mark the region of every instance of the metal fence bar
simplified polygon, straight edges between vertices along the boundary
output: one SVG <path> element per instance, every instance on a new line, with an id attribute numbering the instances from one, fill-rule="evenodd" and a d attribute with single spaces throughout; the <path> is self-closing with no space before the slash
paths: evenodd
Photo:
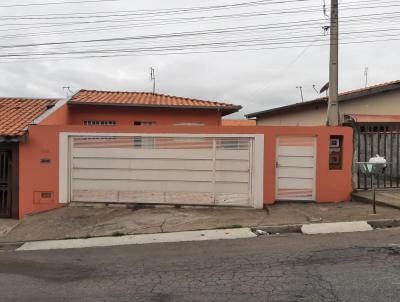
<path id="1" fill-rule="evenodd" d="M 360 127 L 358 127 L 356 128 L 357 138 L 358 151 L 357 154 L 357 161 L 360 162 L 361 162 L 361 155 L 359 150 L 360 148 L 361 143 L 360 140 L 361 139 L 360 130 L 361 130 Z M 357 171 L 357 186 L 359 189 L 361 181 L 360 178 L 360 172 L 358 168 Z"/>
<path id="2" fill-rule="evenodd" d="M 367 146 L 368 139 L 367 134 L 365 131 L 363 135 L 364 137 L 364 154 L 365 152 L 364 157 L 364 161 L 367 161 L 367 152 L 368 152 L 367 148 L 368 144 Z M 364 175 L 364 189 L 367 189 L 367 177 L 368 176 Z"/>
<path id="3" fill-rule="evenodd" d="M 399 137 L 400 133 L 399 132 L 400 128 L 398 127 L 397 126 L 396 137 L 397 142 L 396 155 L 396 186 L 399 187 L 399 177 L 400 179 L 399 171 L 399 167 L 400 157 L 399 159 L 400 151 L 400 141 Z"/>
<path id="4" fill-rule="evenodd" d="M 9 151 L 0 150 L 0 217 L 9 217 L 11 210 L 11 201 L 10 170 L 10 161 L 11 157 Z"/>
<path id="5" fill-rule="evenodd" d="M 383 175 L 376 177 L 375 184 L 377 188 L 400 188 L 400 125 L 380 124 L 368 124 L 364 125 L 354 125 L 356 131 L 357 130 L 355 142 L 355 157 L 359 162 L 363 161 L 367 161 L 372 157 L 378 154 L 385 157 L 390 164 Z M 355 184 L 358 189 L 362 189 L 366 190 L 372 188 L 373 180 L 371 176 L 360 173 L 358 171 L 353 176 L 358 178 Z"/>

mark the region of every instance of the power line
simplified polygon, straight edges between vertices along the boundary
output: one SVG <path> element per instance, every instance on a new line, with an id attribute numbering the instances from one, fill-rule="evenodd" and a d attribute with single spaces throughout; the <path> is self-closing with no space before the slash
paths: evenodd
<path id="1" fill-rule="evenodd" d="M 90 3 L 109 2 L 117 2 L 122 0 L 82 0 L 80 1 L 71 1 L 55 2 L 35 3 L 24 3 L 8 5 L 0 5 L 0 8 L 5 8 L 20 7 L 35 6 L 39 6 L 58 5 L 73 4 Z"/>
<path id="2" fill-rule="evenodd" d="M 310 0 L 259 0 L 255 1 L 250 1 L 233 4 L 206 6 L 184 7 L 152 10 L 135 10 L 138 15 L 149 14 L 181 13 L 182 12 L 195 12 L 203 10 L 214 10 L 230 8 L 235 8 L 246 7 L 263 4 L 264 5 L 269 5 L 284 4 L 297 2 L 301 2 L 312 1 Z M 54 2 L 52 3 L 55 4 L 79 3 L 88 2 L 98 2 L 119 1 L 123 0 L 84 0 L 82 1 Z M 27 16 L 66 16 L 72 13 L 54 13 L 52 14 L 32 15 L 28 15 L 6 16 L 4 17 L 13 17 L 17 18 Z M 79 12 L 73 14 L 75 15 L 94 14 L 105 13 L 110 13 L 109 11 L 105 12 Z M 25 4 L 26 6 L 35 5 L 46 5 L 46 2 L 41 4 Z M 118 12 L 126 12 L 125 10 L 115 11 Z M 9 7 L 14 6 L 10 5 Z"/>
<path id="3" fill-rule="evenodd" d="M 53 56 L 58 55 L 78 55 L 91 54 L 124 53 L 147 52 L 149 53 L 163 51 L 179 50 L 184 51 L 199 48 L 214 48 L 239 47 L 254 46 L 277 45 L 288 45 L 313 42 L 313 40 L 309 40 L 310 36 L 299 36 L 298 40 L 290 39 L 289 41 L 280 39 L 272 39 L 268 41 L 264 39 L 251 39 L 235 41 L 205 42 L 194 44 L 165 45 L 159 46 L 139 47 L 132 49 L 133 48 L 125 49 L 109 49 L 81 50 L 72 52 L 70 51 L 57 52 L 25 53 L 12 53 L 0 54 L 0 57 L 4 58 L 17 57 Z M 398 34 L 384 35 L 380 34 L 376 38 L 387 37 L 398 37 Z M 369 36 L 362 38 L 371 38 L 370 34 Z M 340 40 L 347 40 L 349 39 L 343 38 Z M 299 40 L 305 38 L 307 40 Z M 324 42 L 324 39 L 319 41 Z M 354 40 L 356 38 L 350 38 Z"/>
<path id="4" fill-rule="evenodd" d="M 126 10 L 108 11 L 86 12 L 63 13 L 39 14 L 4 16 L 0 16 L 0 19 L 7 20 L 40 19 L 73 19 L 102 17 L 115 16 L 124 16 L 133 14 L 142 16 L 149 15 L 187 13 L 191 13 L 204 11 L 226 9 L 241 8 L 264 5 L 280 4 L 310 1 L 308 0 L 299 1 L 297 0 L 273 2 L 268 2 L 265 0 L 258 0 L 260 1 L 245 2 L 228 5 L 208 6 L 192 7 L 151 10 Z M 364 1 L 347 2 L 340 7 L 346 7 L 353 4 L 357 6 L 357 8 L 362 8 L 363 4 L 373 3 L 376 4 L 376 0 L 368 0 Z M 390 0 L 392 1 L 380 1 L 379 8 L 383 4 L 399 3 L 397 1 Z M 308 8 L 315 7 L 320 7 L 313 4 L 313 6 L 308 6 Z"/>
<path id="5" fill-rule="evenodd" d="M 151 24 L 136 24 L 134 23 L 131 25 L 106 26 L 94 27 L 82 29 L 61 30 L 51 31 L 43 31 L 32 34 L 25 33 L 21 34 L 13 34 L 0 36 L 2 39 L 22 37 L 45 36 L 55 34 L 63 34 L 83 32 L 93 32 L 106 30 L 109 31 L 113 29 L 132 29 L 132 25 L 136 27 L 143 27 L 148 26 Z M 352 23 L 352 22 L 373 24 L 377 22 L 382 23 L 386 23 L 392 20 L 396 20 L 399 16 L 400 12 L 391 12 L 393 13 L 373 14 L 357 16 L 351 16 L 348 18 L 342 18 L 341 22 L 344 23 Z M 269 23 L 264 25 L 280 25 L 279 28 L 290 28 L 286 25 L 293 24 L 292 28 L 297 28 L 297 25 L 302 25 L 307 24 L 309 28 L 317 24 L 319 22 L 324 22 L 324 19 L 314 19 L 310 20 L 304 20 L 292 22 L 274 23 Z M 201 20 L 194 19 L 190 21 L 201 22 Z M 2 30 L 0 28 L 0 31 L 9 31 L 4 29 Z M 373 17 L 377 15 L 380 15 L 380 17 Z M 128 22 L 124 24 L 131 24 Z M 155 25 L 153 22 L 151 26 Z M 273 28 L 272 26 L 269 28 Z"/>
<path id="6" fill-rule="evenodd" d="M 77 44 L 86 43 L 109 42 L 119 41 L 152 39 L 156 39 L 180 37 L 197 36 L 201 36 L 213 34 L 230 33 L 237 33 L 243 31 L 252 31 L 260 29 L 264 29 L 269 28 L 264 26 L 254 25 L 256 26 L 248 26 L 236 27 L 224 28 L 208 30 L 198 31 L 176 32 L 165 34 L 150 35 L 134 36 L 130 36 L 110 38 L 79 40 L 70 41 L 52 42 L 39 43 L 21 44 L 8 45 L 0 46 L 0 50 L 3 49 L 10 49 L 32 47 L 62 45 Z M 375 32 L 383 30 L 366 30 L 368 31 L 364 31 L 352 32 L 354 33 Z M 388 29 L 390 30 L 398 30 L 396 29 Z"/>
<path id="7" fill-rule="evenodd" d="M 76 16 L 76 18 L 83 19 L 87 21 L 80 21 L 58 22 L 27 23 L 15 23 L 5 24 L 7 23 L 0 24 L 0 26 L 5 26 L 12 27 L 17 26 L 17 28 L 12 28 L 12 30 L 17 29 L 29 29 L 44 28 L 62 26 L 71 26 L 87 24 L 112 23 L 119 22 L 125 22 L 128 20 L 133 20 L 143 22 L 149 22 L 149 25 L 154 25 L 160 22 L 182 21 L 189 20 L 192 22 L 195 20 L 219 18 L 224 18 L 247 17 L 289 14 L 310 13 L 319 11 L 319 6 L 310 6 L 306 7 L 289 9 L 270 10 L 263 12 L 255 12 L 224 15 L 204 16 L 193 16 L 185 18 L 172 18 L 154 19 L 142 19 L 146 16 L 141 15 L 142 18 L 126 19 L 128 18 L 108 18 L 111 17 L 124 17 L 137 15 L 137 13 L 128 13 L 117 15 L 112 15 L 98 16 L 95 18 L 104 18 L 101 20 L 86 20 L 89 18 Z M 353 4 L 352 2 L 343 8 L 343 10 L 358 9 L 387 8 L 400 7 L 400 5 L 393 5 L 385 6 L 381 4 L 377 6 L 371 6 L 363 7 L 358 4 Z M 26 26 L 29 25 L 29 27 L 18 28 L 18 26 Z"/>
<path id="8" fill-rule="evenodd" d="M 282 45 L 284 46 L 270 47 L 261 47 L 244 49 L 238 49 L 235 45 L 235 48 L 223 50 L 219 49 L 203 51 L 173 52 L 155 53 L 149 54 L 153 56 L 176 55 L 201 54 L 212 53 L 220 53 L 235 52 L 248 51 L 269 50 L 292 49 L 304 47 L 304 45 L 294 45 L 288 46 Z M 77 57 L 69 57 L 47 58 L 39 58 L 20 60 L 0 61 L 0 63 L 32 62 L 39 61 L 63 61 L 68 60 L 87 59 L 106 58 L 129 57 L 133 57 L 137 56 L 150 55 L 147 53 L 120 53 L 118 54 L 112 54 L 92 55 Z M 400 38 L 390 38 L 392 39 L 371 40 L 359 41 L 347 42 L 339 43 L 342 45 L 355 44 L 374 43 L 381 42 L 400 41 Z M 316 44 L 315 47 L 320 47 L 330 45 L 328 44 Z"/>

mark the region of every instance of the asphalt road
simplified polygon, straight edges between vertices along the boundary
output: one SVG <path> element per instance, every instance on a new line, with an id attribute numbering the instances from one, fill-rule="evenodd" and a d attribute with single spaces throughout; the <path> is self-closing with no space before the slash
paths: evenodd
<path id="1" fill-rule="evenodd" d="M 293 235 L 236 240 L 140 245 L 132 246 L 27 252 L 0 252 L 0 301 L 187 301 L 318 301 L 400 301 L 400 229 L 346 234 L 335 234 L 319 236 Z"/>

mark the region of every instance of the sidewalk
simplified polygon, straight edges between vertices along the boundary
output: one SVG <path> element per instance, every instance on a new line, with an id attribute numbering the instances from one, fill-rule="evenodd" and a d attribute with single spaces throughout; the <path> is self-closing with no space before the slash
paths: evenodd
<path id="1" fill-rule="evenodd" d="M 16 221 L 6 220 L 0 220 L 0 238 L 0 242 L 25 242 L 29 241 L 96 237 L 103 236 L 116 236 L 136 234 L 143 234 L 229 228 L 301 224 L 325 222 L 360 221 L 386 219 L 400 219 L 400 210 L 382 206 L 378 206 L 376 215 L 372 215 L 372 209 L 369 204 L 353 202 L 333 204 L 297 203 L 283 203 L 271 206 L 266 210 L 222 208 L 187 208 L 162 207 L 131 209 L 116 207 L 67 207 L 36 215 L 27 217 L 14 226 L 7 229 L 5 225 L 12 225 Z"/>
<path id="2" fill-rule="evenodd" d="M 398 190 L 387 190 L 383 191 L 377 190 L 376 193 L 376 202 L 377 204 L 386 206 L 398 209 L 400 210 L 400 191 Z M 356 192 L 352 194 L 354 200 L 371 204 L 372 202 L 372 192 L 370 191 L 359 191 L 361 192 Z"/>

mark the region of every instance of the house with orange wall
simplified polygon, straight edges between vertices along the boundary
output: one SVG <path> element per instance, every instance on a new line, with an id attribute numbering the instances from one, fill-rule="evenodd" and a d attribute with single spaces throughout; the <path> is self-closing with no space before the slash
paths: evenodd
<path id="1" fill-rule="evenodd" d="M 54 99 L 9 98 L 0 98 L 0 218 L 9 217 L 17 218 L 19 214 L 19 145 L 25 141 L 26 137 L 26 130 L 29 124 L 54 106 L 58 100 Z"/>
<path id="2" fill-rule="evenodd" d="M 41 117 L 40 124 L 54 124 L 96 126 L 156 126 L 217 126 L 221 125 L 222 117 L 238 111 L 242 108 L 242 106 L 218 102 L 205 101 L 159 94 L 135 92 L 96 91 L 94 90 L 80 90 L 69 99 L 59 104 L 45 115 Z"/>
<path id="3" fill-rule="evenodd" d="M 74 203 L 130 203 L 226 206 L 261 208 L 278 200 L 291 200 L 325 202 L 336 202 L 349 200 L 351 191 L 352 141 L 352 129 L 345 127 L 272 127 L 232 125 L 222 126 L 222 117 L 238 111 L 241 107 L 236 105 L 146 93 L 81 90 L 69 99 L 55 102 L 40 114 L 30 119 L 21 131 L 18 149 L 19 154 L 17 214 L 12 217 L 21 217 Z M 333 138 L 339 142 L 340 163 L 332 165 L 329 154 Z"/>

